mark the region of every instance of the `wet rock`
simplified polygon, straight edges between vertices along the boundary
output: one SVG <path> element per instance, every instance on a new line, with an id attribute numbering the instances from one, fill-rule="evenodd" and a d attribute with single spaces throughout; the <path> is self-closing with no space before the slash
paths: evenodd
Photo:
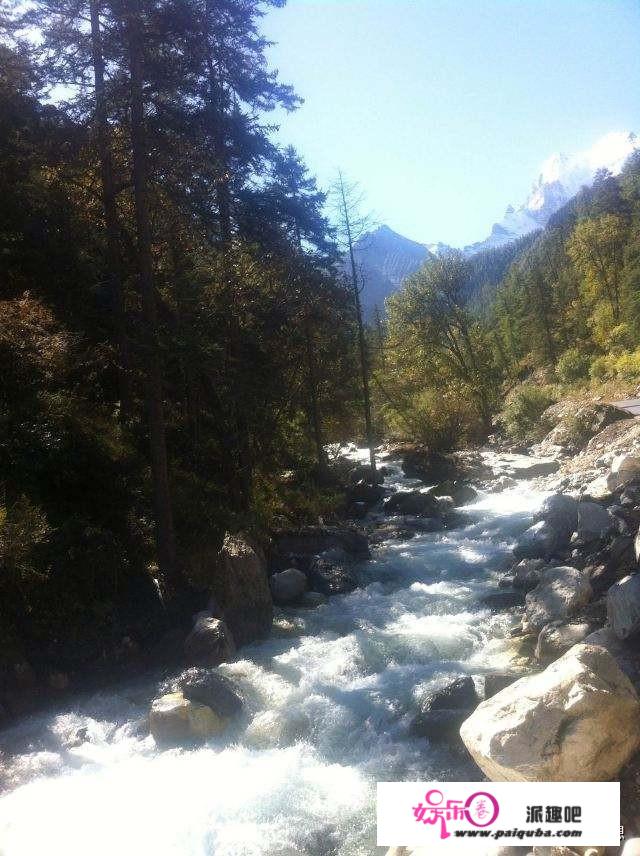
<path id="1" fill-rule="evenodd" d="M 621 768 L 640 746 L 640 704 L 635 690 L 614 659 L 604 648 L 579 643 L 540 673 L 520 679 L 488 700 L 481 703 L 461 727 L 461 738 L 474 759 L 489 779 L 496 781 L 600 781 L 614 779 Z"/>
<path id="2" fill-rule="evenodd" d="M 512 571 L 513 587 L 526 593 L 534 588 L 539 583 L 545 564 L 543 560 L 539 559 L 524 559 L 518 563 Z"/>
<path id="3" fill-rule="evenodd" d="M 273 574 L 269 581 L 274 601 L 280 604 L 287 604 L 299 600 L 307 588 L 307 577 L 303 572 L 296 568 L 288 568 L 289 569 Z"/>
<path id="4" fill-rule="evenodd" d="M 592 589 L 586 574 L 570 566 L 559 566 L 545 569 L 542 573 L 540 583 L 526 595 L 525 613 L 523 619 L 523 627 L 527 633 L 539 633 L 545 625 L 555 621 L 563 621 L 572 616 L 589 601 L 592 595 Z"/>
<path id="5" fill-rule="evenodd" d="M 243 707 L 243 701 L 238 689 L 234 683 L 226 677 L 213 672 L 196 669 L 192 669 L 184 672 L 179 681 L 179 689 L 187 700 L 209 706 L 218 716 L 229 718 L 239 713 Z"/>
<path id="6" fill-rule="evenodd" d="M 427 516 L 431 517 L 438 514 L 440 507 L 438 499 L 429 493 L 417 491 L 399 491 L 388 498 L 384 504 L 384 510 L 386 514 L 391 515 L 401 514 L 406 515 Z"/>
<path id="7" fill-rule="evenodd" d="M 302 596 L 300 602 L 300 606 L 310 609 L 313 609 L 326 603 L 328 598 L 320 592 L 314 591 L 306 591 Z"/>
<path id="8" fill-rule="evenodd" d="M 438 497 L 450 497 L 454 506 L 464 505 L 473 502 L 478 496 L 477 491 L 466 482 L 458 480 L 445 480 L 429 490 L 429 494 Z"/>
<path id="9" fill-rule="evenodd" d="M 566 533 L 560 532 L 545 521 L 539 521 L 527 529 L 519 538 L 514 548 L 513 553 L 516 559 L 534 558 L 549 559 L 559 550 L 568 544 L 568 538 Z"/>
<path id="10" fill-rule="evenodd" d="M 149 725 L 151 734 L 158 745 L 162 747 L 181 746 L 202 742 L 224 730 L 228 723 L 227 719 L 218 715 L 209 706 L 186 699 L 182 692 L 174 692 L 155 699 L 152 703 L 149 715 Z"/>
<path id="11" fill-rule="evenodd" d="M 322 559 L 316 559 L 312 565 L 310 576 L 312 584 L 317 591 L 327 596 L 348 593 L 352 591 L 358 587 L 358 582 L 354 573 L 343 565 L 335 564 L 329 561 Z"/>
<path id="12" fill-rule="evenodd" d="M 373 506 L 382 500 L 385 495 L 385 489 L 381 486 L 377 484 L 371 484 L 364 479 L 347 489 L 347 499 L 353 503 L 361 503 L 368 508 Z"/>
<path id="13" fill-rule="evenodd" d="M 267 635 L 271 627 L 273 616 L 273 605 L 268 580 L 266 560 L 259 547 L 244 532 L 235 535 L 227 534 L 217 558 L 216 566 L 211 582 L 211 593 L 219 607 L 236 645 L 241 646 Z"/>
<path id="14" fill-rule="evenodd" d="M 558 622 L 554 622 L 543 627 L 538 637 L 535 652 L 536 659 L 541 662 L 549 662 L 558 658 L 576 644 L 585 640 L 591 629 L 591 625 L 585 622 L 579 623 L 562 624 Z"/>
<path id="15" fill-rule="evenodd" d="M 484 675 L 484 698 L 489 699 L 508 686 L 518 680 L 518 676 L 508 673 L 493 672 Z"/>
<path id="16" fill-rule="evenodd" d="M 348 480 L 351 485 L 355 485 L 364 481 L 369 484 L 381 484 L 384 477 L 389 471 L 387 467 L 377 467 L 375 478 L 370 465 L 361 464 L 356 466 L 351 469 L 348 475 Z"/>
<path id="17" fill-rule="evenodd" d="M 498 592 L 493 592 L 482 597 L 481 603 L 491 609 L 496 611 L 509 609 L 514 607 L 523 605 L 525 601 L 525 595 L 523 591 L 513 591 L 505 590 Z"/>
<path id="18" fill-rule="evenodd" d="M 467 709 L 441 709 L 425 711 L 418 714 L 411 723 L 410 730 L 413 735 L 427 738 L 433 740 L 460 741 L 459 728 L 472 712 L 473 708 Z"/>
<path id="19" fill-rule="evenodd" d="M 200 665 L 215 666 L 232 658 L 235 654 L 235 644 L 227 626 L 224 621 L 209 614 L 203 612 L 197 618 L 193 628 L 185 640 L 184 645 L 185 654 L 189 662 Z"/>
<path id="20" fill-rule="evenodd" d="M 452 680 L 445 685 L 428 696 L 421 706 L 423 712 L 437 710 L 474 707 L 479 700 L 472 676 L 461 676 Z"/>
<path id="21" fill-rule="evenodd" d="M 309 526 L 293 531 L 281 531 L 274 534 L 274 551 L 277 556 L 302 556 L 312 557 L 330 550 L 341 550 L 354 558 L 365 559 L 369 557 L 369 549 L 367 537 L 361 530 L 349 527 L 335 527 Z"/>
<path id="22" fill-rule="evenodd" d="M 410 728 L 412 734 L 435 740 L 452 740 L 459 741 L 459 728 L 461 724 L 469 715 L 479 700 L 473 679 L 469 676 L 461 676 L 450 681 L 445 685 L 428 696 L 421 705 L 421 709 L 412 722 Z"/>
<path id="23" fill-rule="evenodd" d="M 584 543 L 597 539 L 605 537 L 613 528 L 613 520 L 611 516 L 605 508 L 597 503 L 589 502 L 580 502 L 578 505 L 578 520 L 576 530 L 577 536 L 580 541 Z"/>
<path id="24" fill-rule="evenodd" d="M 607 607 L 607 620 L 616 636 L 620 639 L 626 639 L 636 635 L 640 630 L 640 574 L 626 576 L 608 590 L 606 601 Z"/>
<path id="25" fill-rule="evenodd" d="M 578 501 L 572 497 L 562 494 L 555 494 L 546 498 L 538 512 L 534 516 L 534 520 L 539 521 L 544 521 L 549 524 L 552 528 L 569 536 L 577 528 L 578 518 Z"/>
<path id="26" fill-rule="evenodd" d="M 423 447 L 418 446 L 411 449 L 404 450 L 401 467 L 405 475 L 410 478 L 417 478 L 429 484 L 438 483 L 446 479 L 455 478 L 458 472 L 458 466 L 453 458 L 438 453 L 434 453 Z"/>

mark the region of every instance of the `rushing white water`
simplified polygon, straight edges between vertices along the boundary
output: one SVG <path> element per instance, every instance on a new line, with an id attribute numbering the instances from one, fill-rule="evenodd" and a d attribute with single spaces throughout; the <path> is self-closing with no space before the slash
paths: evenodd
<path id="1" fill-rule="evenodd" d="M 477 675 L 509 664 L 511 615 L 490 613 L 478 599 L 497 585 L 497 568 L 518 533 L 527 526 L 541 495 L 521 488 L 486 496 L 464 510 L 469 523 L 455 530 L 384 543 L 360 569 L 363 586 L 349 595 L 337 596 L 315 610 L 290 609 L 279 612 L 272 637 L 241 650 L 239 659 L 218 669 L 238 682 L 245 699 L 245 711 L 223 736 L 196 750 L 157 751 L 151 737 L 136 736 L 137 725 L 159 687 L 151 681 L 79 700 L 69 709 L 31 717 L 0 736 L 0 766 L 8 792 L 0 800 L 0 856 L 257 856 L 300 854 L 352 856 L 375 853 L 375 782 L 379 780 L 474 779 L 478 773 L 462 752 L 409 736 L 409 724 L 422 697 L 457 673 Z M 407 486 L 395 468 L 387 481 L 395 487 Z"/>

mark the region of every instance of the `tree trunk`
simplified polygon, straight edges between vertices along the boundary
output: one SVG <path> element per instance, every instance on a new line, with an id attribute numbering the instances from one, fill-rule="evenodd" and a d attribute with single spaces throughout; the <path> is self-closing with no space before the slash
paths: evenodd
<path id="1" fill-rule="evenodd" d="M 307 382 L 309 398 L 309 419 L 315 444 L 318 467 L 321 474 L 325 473 L 327 466 L 327 459 L 324 444 L 318 396 L 318 385 L 316 360 L 313 345 L 312 331 L 308 315 L 305 315 L 304 323 L 305 345 L 307 368 Z"/>
<path id="2" fill-rule="evenodd" d="M 362 381 L 364 412 L 366 437 L 369 453 L 371 469 L 374 480 L 377 472 L 374 446 L 374 436 L 371 409 L 369 378 L 369 367 L 367 345 L 365 335 L 361 304 L 352 241 L 349 227 L 349 235 L 348 239 L 352 277 L 352 283 L 355 306 Z"/>
<path id="3" fill-rule="evenodd" d="M 106 231 L 106 263 L 114 331 L 118 356 L 118 378 L 121 403 L 121 414 L 124 421 L 131 420 L 133 413 L 133 397 L 131 373 L 131 357 L 126 328 L 126 318 L 122 282 L 122 268 L 119 241 L 119 228 L 109 128 L 105 83 L 105 64 L 103 54 L 99 4 L 98 0 L 90 0 L 91 42 L 95 89 L 95 111 L 96 133 L 101 170 L 101 185 Z"/>
<path id="4" fill-rule="evenodd" d="M 131 126 L 134 202 L 137 244 L 136 249 L 139 284 L 142 301 L 142 347 L 146 378 L 146 393 L 151 459 L 157 552 L 160 571 L 169 592 L 175 594 L 182 586 L 182 579 L 177 566 L 171 497 L 169 481 L 161 369 L 158 336 L 158 321 L 153 272 L 151 229 L 149 211 L 146 140 L 144 112 L 142 57 L 143 48 L 142 25 L 139 2 L 130 1 L 130 10 L 127 20 L 130 72 Z"/>

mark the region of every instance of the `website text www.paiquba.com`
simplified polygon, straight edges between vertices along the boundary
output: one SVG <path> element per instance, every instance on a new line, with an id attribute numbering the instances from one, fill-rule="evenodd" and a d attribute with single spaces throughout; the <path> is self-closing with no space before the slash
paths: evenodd
<path id="1" fill-rule="evenodd" d="M 465 838 L 479 838 L 500 839 L 505 837 L 522 839 L 559 838 L 577 838 L 582 836 L 582 830 L 569 829 L 555 830 L 546 830 L 539 828 L 535 829 L 526 829 L 498 830 L 493 831 L 489 830 L 454 830 L 454 837 Z"/>

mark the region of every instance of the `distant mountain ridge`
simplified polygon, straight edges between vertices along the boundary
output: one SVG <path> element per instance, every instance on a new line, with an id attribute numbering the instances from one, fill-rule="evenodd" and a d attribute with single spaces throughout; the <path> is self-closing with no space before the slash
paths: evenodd
<path id="1" fill-rule="evenodd" d="M 491 233 L 485 240 L 467 246 L 463 250 L 469 254 L 498 247 L 545 227 L 550 217 L 579 192 L 582 187 L 592 183 L 598 170 L 605 169 L 615 175 L 619 174 L 629 156 L 640 147 L 640 140 L 633 132 L 613 132 L 601 138 L 589 149 L 572 156 L 560 153 L 552 154 L 542 165 L 539 174 L 525 203 L 516 209 L 509 205 L 501 221 L 493 225 Z"/>
<path id="2" fill-rule="evenodd" d="M 538 176 L 527 199 L 520 207 L 508 206 L 503 219 L 493 225 L 490 235 L 484 240 L 464 247 L 463 252 L 470 256 L 489 250 L 496 250 L 545 227 L 550 217 L 578 193 L 582 186 L 591 184 L 598 170 L 606 169 L 614 175 L 618 175 L 629 156 L 640 147 L 640 139 L 632 132 L 614 132 L 604 136 L 589 149 L 572 156 L 558 153 L 550 156 L 542 165 Z M 452 249 L 448 245 L 438 242 L 422 244 L 408 239 L 384 225 L 361 237 L 355 246 L 355 256 L 363 286 L 362 297 L 363 308 L 368 321 L 374 317 L 376 309 L 384 311 L 384 300 L 399 288 L 403 281 L 422 266 L 427 259 Z"/>
<path id="3" fill-rule="evenodd" d="M 425 245 L 415 242 L 400 235 L 384 224 L 373 231 L 366 234 L 355 243 L 354 252 L 360 280 L 363 284 L 362 299 L 363 311 L 368 320 L 374 318 L 376 307 L 384 312 L 384 302 L 387 297 L 399 288 L 403 281 L 422 266 L 432 255 Z"/>

